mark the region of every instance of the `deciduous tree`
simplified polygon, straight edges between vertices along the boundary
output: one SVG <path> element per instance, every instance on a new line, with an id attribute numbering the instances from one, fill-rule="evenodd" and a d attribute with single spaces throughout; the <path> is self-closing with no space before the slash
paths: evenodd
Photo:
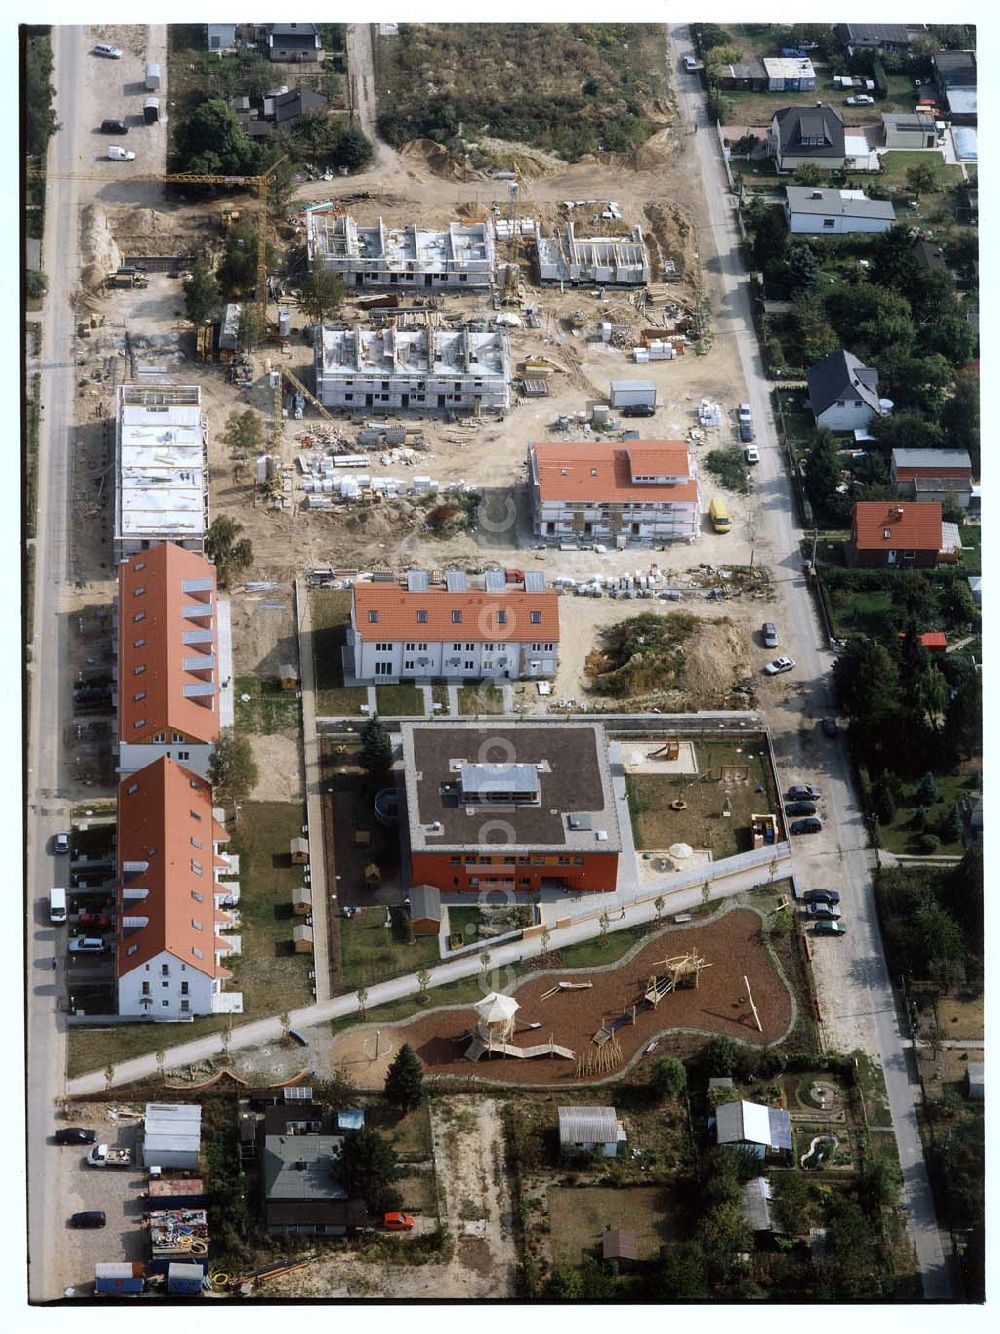
<path id="1" fill-rule="evenodd" d="M 249 740 L 245 737 L 237 735 L 232 728 L 225 728 L 220 733 L 208 765 L 208 779 L 218 797 L 225 803 L 239 804 L 252 794 L 259 780 L 259 772 Z"/>
<path id="2" fill-rule="evenodd" d="M 232 577 L 248 570 L 253 565 L 253 549 L 250 540 L 239 536 L 244 526 L 230 516 L 220 515 L 211 523 L 206 539 L 206 554 L 216 567 L 218 584 L 227 589 Z"/>

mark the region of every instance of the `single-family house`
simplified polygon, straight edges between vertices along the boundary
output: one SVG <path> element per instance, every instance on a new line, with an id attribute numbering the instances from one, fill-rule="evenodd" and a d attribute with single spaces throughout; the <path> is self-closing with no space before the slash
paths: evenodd
<path id="1" fill-rule="evenodd" d="M 835 31 L 849 57 L 857 51 L 865 52 L 870 51 L 906 55 L 914 38 L 919 33 L 905 24 L 873 24 L 843 23 L 836 26 Z"/>
<path id="2" fill-rule="evenodd" d="M 947 111 L 953 123 L 957 125 L 977 125 L 977 60 L 975 51 L 936 50 L 932 56 L 933 78 L 943 109 Z"/>
<path id="3" fill-rule="evenodd" d="M 539 679 L 556 675 L 559 637 L 558 597 L 554 590 L 545 588 L 542 572 L 528 571 L 522 584 L 509 585 L 504 571 L 487 572 L 483 587 L 470 589 L 465 571 L 446 571 L 444 584 L 431 586 L 427 571 L 409 571 L 406 586 L 365 581 L 354 584 L 350 619 L 343 654 L 345 681 L 362 684 L 381 684 L 438 678 L 457 681 Z"/>
<path id="4" fill-rule="evenodd" d="M 573 1105 L 558 1107 L 558 1123 L 561 1154 L 572 1156 L 598 1153 L 606 1157 L 615 1157 L 620 1143 L 626 1142 L 626 1133 L 614 1107 L 600 1106 Z"/>
<path id="5" fill-rule="evenodd" d="M 220 55 L 234 53 L 237 49 L 237 24 L 206 24 L 206 44 L 209 51 Z"/>
<path id="6" fill-rule="evenodd" d="M 414 935 L 437 935 L 441 927 L 441 914 L 440 891 L 435 886 L 423 884 L 412 887 L 410 894 L 411 921 Z"/>
<path id="7" fill-rule="evenodd" d="M 785 189 L 784 211 L 790 232 L 794 234 L 825 235 L 841 235 L 850 233 L 887 231 L 896 223 L 892 202 L 867 198 L 863 190 L 789 186 Z"/>
<path id="8" fill-rule="evenodd" d="M 942 507 L 938 502 L 901 502 L 868 501 L 855 503 L 850 540 L 846 548 L 847 563 L 852 566 L 866 568 L 933 568 L 937 565 L 943 542 Z"/>
<path id="9" fill-rule="evenodd" d="M 551 544 L 569 541 L 604 543 L 615 548 L 660 546 L 671 541 L 694 541 L 699 533 L 700 515 L 696 460 L 686 441 L 599 441 L 572 442 L 546 441 L 530 445 L 528 458 L 534 535 Z"/>
<path id="10" fill-rule="evenodd" d="M 298 63 L 322 61 L 323 51 L 321 39 L 317 25 L 310 23 L 271 23 L 267 38 L 267 55 L 272 62 Z"/>
<path id="11" fill-rule="evenodd" d="M 761 61 L 765 73 L 767 90 L 773 92 L 790 91 L 813 91 L 816 86 L 816 77 L 815 70 L 810 59 L 802 57 L 766 57 Z"/>
<path id="12" fill-rule="evenodd" d="M 937 145 L 937 135 L 934 117 L 928 113 L 916 111 L 909 113 L 881 113 L 884 146 L 887 150 L 900 151 L 910 151 L 935 149 Z"/>
<path id="13" fill-rule="evenodd" d="M 889 409 L 878 395 L 878 372 L 876 368 L 866 366 L 851 352 L 841 349 L 830 354 L 807 370 L 808 400 L 817 426 L 825 426 L 836 432 L 846 432 L 866 428 L 874 416 L 884 415 Z"/>
<path id="14" fill-rule="evenodd" d="M 966 510 L 970 507 L 972 492 L 972 464 L 968 451 L 952 449 L 896 448 L 891 453 L 890 477 L 899 499 L 946 502 L 949 498 Z"/>
<path id="15" fill-rule="evenodd" d="M 827 103 L 814 106 L 790 106 L 779 109 L 774 113 L 768 138 L 768 156 L 774 158 L 778 173 L 788 173 L 808 164 L 814 164 L 831 171 L 845 168 L 845 135 L 844 124 L 839 112 Z"/>
<path id="16" fill-rule="evenodd" d="M 715 1112 L 716 1139 L 719 1146 L 736 1146 L 745 1147 L 764 1160 L 786 1161 L 790 1159 L 792 1147 L 791 1121 L 787 1111 L 741 1100 L 720 1105 Z"/>
<path id="17" fill-rule="evenodd" d="M 204 1014 L 242 1012 L 242 994 L 223 991 L 223 982 L 233 974 L 221 964 L 224 957 L 238 952 L 239 937 L 227 938 L 219 933 L 235 928 L 238 919 L 218 905 L 232 891 L 215 880 L 216 869 L 224 865 L 218 851 L 229 835 L 215 819 L 208 782 L 165 756 L 120 781 L 118 794 L 116 860 L 116 971 L 119 1014 L 173 1022 Z"/>
<path id="18" fill-rule="evenodd" d="M 337 1161 L 344 1137 L 312 1133 L 265 1133 L 262 1160 L 262 1184 L 265 1230 L 272 1235 L 293 1234 L 297 1235 L 342 1236 L 368 1225 L 367 1211 L 362 1201 L 349 1199 L 337 1173 Z"/>
<path id="19" fill-rule="evenodd" d="M 920 267 L 926 272 L 938 272 L 947 274 L 949 277 L 953 277 L 948 262 L 946 253 L 940 245 L 925 239 L 920 239 L 914 244 L 913 253 Z"/>

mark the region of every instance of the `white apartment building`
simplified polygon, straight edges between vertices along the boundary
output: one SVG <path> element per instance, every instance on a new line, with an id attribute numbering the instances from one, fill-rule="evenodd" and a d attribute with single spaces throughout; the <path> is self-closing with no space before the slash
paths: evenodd
<path id="1" fill-rule="evenodd" d="M 383 415 L 398 412 L 477 414 L 483 411 L 504 411 L 510 406 L 510 358 L 505 335 L 501 331 L 480 333 L 461 330 L 396 329 L 370 330 L 356 326 L 352 331 L 318 327 L 315 336 L 316 395 L 326 407 Z"/>
<path id="2" fill-rule="evenodd" d="M 492 282 L 495 254 L 495 241 L 493 223 L 450 223 L 446 230 L 423 229 L 414 224 L 403 228 L 387 228 L 381 218 L 372 226 L 359 226 L 351 215 L 318 209 L 306 212 L 306 239 L 309 268 L 320 266 L 339 274 L 348 288 L 416 289 L 420 290 L 444 288 L 487 290 Z"/>
<path id="3" fill-rule="evenodd" d="M 551 543 L 574 541 L 605 544 L 618 549 L 659 546 L 673 541 L 694 541 L 699 533 L 700 517 L 696 462 L 685 443 L 676 441 L 592 442 L 547 441 L 531 445 L 528 456 L 534 532 L 537 537 Z"/>
<path id="4" fill-rule="evenodd" d="M 344 683 L 368 685 L 439 679 L 457 682 L 533 679 L 556 675 L 559 644 L 558 597 L 553 590 L 545 590 L 542 572 L 528 572 L 523 585 L 508 586 L 503 571 L 489 572 L 482 588 L 470 588 L 464 571 L 447 571 L 445 584 L 431 586 L 426 571 L 410 571 L 405 588 L 397 583 L 365 582 L 355 584 L 344 656 Z"/>

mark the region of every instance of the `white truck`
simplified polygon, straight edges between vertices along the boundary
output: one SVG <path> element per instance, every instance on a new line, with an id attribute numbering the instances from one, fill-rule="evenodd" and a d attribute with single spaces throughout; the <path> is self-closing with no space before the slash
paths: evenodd
<path id="1" fill-rule="evenodd" d="M 91 1167 L 129 1167 L 132 1162 L 132 1149 L 112 1147 L 107 1144 L 97 1144 L 89 1151 L 86 1161 Z"/>

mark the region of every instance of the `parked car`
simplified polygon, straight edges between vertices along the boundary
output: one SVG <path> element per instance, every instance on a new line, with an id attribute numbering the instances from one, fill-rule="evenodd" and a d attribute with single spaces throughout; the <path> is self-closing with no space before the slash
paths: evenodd
<path id="1" fill-rule="evenodd" d="M 846 934 L 846 927 L 840 920 L 832 920 L 822 919 L 816 921 L 812 929 L 814 935 L 833 936 L 841 936 Z"/>
<path id="2" fill-rule="evenodd" d="M 754 435 L 750 405 L 747 403 L 741 403 L 738 409 L 738 420 L 739 436 L 741 443 L 749 443 L 754 439 Z"/>
<path id="3" fill-rule="evenodd" d="M 836 737 L 838 734 L 838 726 L 835 718 L 829 717 L 824 717 L 821 721 L 821 728 L 825 737 Z"/>
<path id="4" fill-rule="evenodd" d="M 397 1231 L 411 1230 L 414 1225 L 414 1219 L 411 1214 L 396 1211 L 383 1214 L 382 1228 L 386 1230 Z"/>
<path id="5" fill-rule="evenodd" d="M 68 948 L 71 953 L 104 953 L 108 948 L 101 937 L 83 936 L 71 938 L 68 944 Z"/>
<path id="6" fill-rule="evenodd" d="M 762 638 L 765 647 L 772 648 L 777 647 L 779 643 L 779 635 L 773 622 L 764 622 L 762 626 Z"/>
<path id="7" fill-rule="evenodd" d="M 846 105 L 853 106 L 866 106 L 874 104 L 874 98 L 867 94 L 859 94 L 846 98 Z"/>
<path id="8" fill-rule="evenodd" d="M 625 406 L 620 409 L 621 416 L 626 417 L 651 417 L 655 415 L 655 408 L 651 406 L 643 404 L 633 404 Z"/>
<path id="9" fill-rule="evenodd" d="M 123 162 L 134 161 L 136 154 L 132 151 L 123 149 L 119 146 L 110 146 L 106 157 L 110 160 Z"/>
<path id="10" fill-rule="evenodd" d="M 684 67 L 687 72 L 697 72 L 701 67 L 696 57 L 692 55 L 688 55 L 684 57 Z"/>
<path id="11" fill-rule="evenodd" d="M 759 451 L 755 445 L 747 445 L 744 450 L 744 456 L 745 462 L 749 465 L 757 464 L 760 460 Z"/>
<path id="12" fill-rule="evenodd" d="M 110 930 L 114 924 L 112 914 L 105 912 L 96 912 L 92 910 L 82 910 L 78 915 L 77 922 L 80 927 L 85 927 L 92 931 L 103 930 Z"/>
<path id="13" fill-rule="evenodd" d="M 87 686 L 74 689 L 74 702 L 78 704 L 98 703 L 110 699 L 111 695 L 110 689 L 106 687 Z"/>
<path id="14" fill-rule="evenodd" d="M 753 441 L 754 437 L 752 424 L 748 422 L 740 421 L 739 426 L 739 438 L 741 443 L 747 443 Z"/>
<path id="15" fill-rule="evenodd" d="M 805 891 L 802 896 L 803 903 L 827 903 L 832 905 L 840 902 L 840 895 L 838 891 L 826 889 L 817 888 Z"/>
<path id="16" fill-rule="evenodd" d="M 821 903 L 817 902 L 806 905 L 806 914 L 810 919 L 819 920 L 839 920 L 841 916 L 839 908 L 827 903 Z"/>
<path id="17" fill-rule="evenodd" d="M 106 43 L 97 43 L 94 48 L 94 54 L 105 58 L 120 59 L 123 57 L 123 50 L 113 45 Z"/>
<path id="18" fill-rule="evenodd" d="M 789 831 L 793 834 L 803 834 L 820 832 L 822 828 L 822 820 L 814 816 L 792 821 Z"/>
<path id="19" fill-rule="evenodd" d="M 70 849 L 70 837 L 68 832 L 60 831 L 54 836 L 53 847 L 54 854 L 68 854 Z"/>
<path id="20" fill-rule="evenodd" d="M 821 790 L 813 785 L 809 784 L 794 784 L 788 788 L 786 795 L 788 799 L 795 800 L 809 800 L 816 801 L 821 798 Z"/>
<path id="21" fill-rule="evenodd" d="M 784 673 L 793 670 L 795 666 L 795 661 L 788 657 L 780 657 L 767 664 L 764 669 L 766 674 L 771 675 Z"/>
<path id="22" fill-rule="evenodd" d="M 58 1129 L 55 1133 L 55 1141 L 57 1145 L 88 1145 L 96 1143 L 97 1135 L 96 1130 L 80 1127 L 66 1127 Z"/>
<path id="23" fill-rule="evenodd" d="M 124 135 L 129 132 L 129 128 L 124 120 L 116 118 L 109 118 L 102 120 L 100 128 L 100 133 L 107 134 Z"/>
<path id="24" fill-rule="evenodd" d="M 797 801 L 786 804 L 785 814 L 791 816 L 800 816 L 815 815 L 817 809 L 815 803 L 808 801 Z"/>
<path id="25" fill-rule="evenodd" d="M 69 1218 L 69 1226 L 77 1229 L 88 1228 L 102 1228 L 106 1226 L 106 1215 L 104 1211 L 96 1210 L 88 1210 L 75 1213 Z"/>

